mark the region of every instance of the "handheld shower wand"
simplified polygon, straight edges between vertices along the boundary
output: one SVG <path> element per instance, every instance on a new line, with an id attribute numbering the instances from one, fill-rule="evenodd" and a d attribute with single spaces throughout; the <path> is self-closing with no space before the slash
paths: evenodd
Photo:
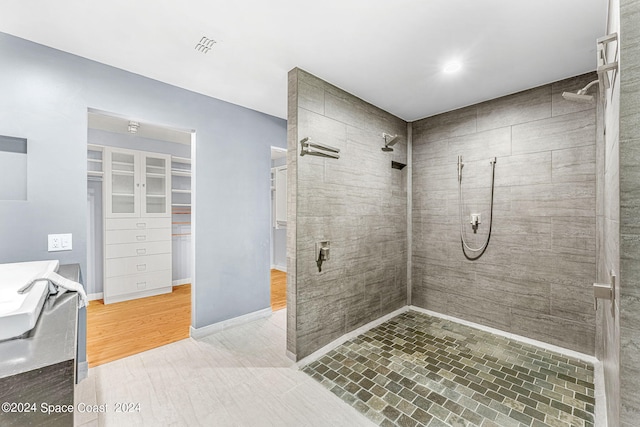
<path id="1" fill-rule="evenodd" d="M 462 170 L 464 166 L 464 164 L 462 161 L 462 157 L 460 154 L 458 157 L 458 179 L 459 183 L 461 183 L 462 177 Z"/>

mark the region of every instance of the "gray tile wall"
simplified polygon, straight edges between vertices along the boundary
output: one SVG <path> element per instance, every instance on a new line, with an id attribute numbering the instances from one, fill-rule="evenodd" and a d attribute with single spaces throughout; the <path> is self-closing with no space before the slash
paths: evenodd
<path id="1" fill-rule="evenodd" d="M 640 228 L 638 220 L 640 216 L 640 28 L 640 0 L 620 0 L 620 119 L 619 150 L 620 172 L 619 178 L 620 190 L 620 317 L 620 387 L 621 403 L 620 426 L 637 426 L 640 419 Z"/>
<path id="2" fill-rule="evenodd" d="M 299 69 L 293 69 L 289 75 L 289 91 L 288 178 L 289 186 L 288 251 L 288 350 L 301 359 L 337 338 L 406 304 L 407 259 L 406 170 L 391 169 L 391 160 L 406 163 L 407 126 L 405 122 Z M 299 157 L 300 140 L 306 137 L 341 149 L 339 160 L 310 156 Z M 331 243 L 330 260 L 324 263 L 320 273 L 316 265 L 315 242 L 328 239 Z M 383 152 L 383 132 L 400 135 L 401 140 L 395 145 L 392 153 Z"/>
<path id="3" fill-rule="evenodd" d="M 598 182 L 597 205 L 598 268 L 597 279 L 598 283 L 609 283 L 611 269 L 620 277 L 620 236 L 619 139 L 620 97 L 620 80 L 619 75 L 612 83 L 612 87 L 605 92 L 599 105 L 599 122 L 606 132 L 598 132 L 597 157 Z M 604 300 L 598 302 L 597 332 L 598 358 L 603 362 L 608 426 L 620 426 L 620 304 Z M 610 2 L 608 22 L 608 33 L 619 32 L 619 2 L 615 0 Z M 620 302 L 620 288 L 618 287 L 615 301 Z"/>
<path id="4" fill-rule="evenodd" d="M 596 121 L 594 105 L 567 102 L 561 96 L 562 91 L 576 91 L 595 78 L 595 74 L 587 74 L 425 119 L 413 123 L 413 215 L 412 300 L 414 305 L 593 355 L 596 329 L 591 286 L 596 275 Z M 463 156 L 463 219 L 473 212 L 482 213 L 483 223 L 475 236 L 466 220 L 465 231 L 470 244 L 477 247 L 483 242 L 488 230 L 490 190 L 490 173 L 489 158 L 496 156 L 494 218 L 491 240 L 484 256 L 475 262 L 466 260 L 460 248 L 456 164 L 458 154 Z"/>

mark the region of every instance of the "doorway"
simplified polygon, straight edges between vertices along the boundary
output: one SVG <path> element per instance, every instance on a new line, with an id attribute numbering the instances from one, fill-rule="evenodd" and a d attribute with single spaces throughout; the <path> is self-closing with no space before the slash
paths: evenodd
<path id="1" fill-rule="evenodd" d="M 271 147 L 271 243 L 270 247 L 271 257 L 271 307 L 272 311 L 277 311 L 286 307 L 286 236 L 287 214 L 287 178 L 286 149 L 275 147 Z"/>
<path id="2" fill-rule="evenodd" d="M 87 292 L 91 301 L 87 309 L 87 362 L 92 367 L 189 337 L 191 322 L 193 254 L 192 227 L 192 165 L 194 132 L 176 129 L 89 109 L 87 159 L 88 229 Z"/>

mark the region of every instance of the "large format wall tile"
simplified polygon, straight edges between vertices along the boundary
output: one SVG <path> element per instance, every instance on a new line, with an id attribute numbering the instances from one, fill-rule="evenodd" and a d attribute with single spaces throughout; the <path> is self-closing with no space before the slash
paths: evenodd
<path id="1" fill-rule="evenodd" d="M 551 86 L 547 85 L 482 103 L 478 105 L 477 130 L 479 132 L 486 130 L 518 124 L 551 117 Z"/>
<path id="2" fill-rule="evenodd" d="M 579 89 L 595 78 L 595 74 L 587 74 L 416 122 L 413 126 L 413 190 L 412 298 L 415 305 L 590 354 L 594 354 L 595 326 L 591 286 L 596 274 L 596 227 L 595 109 L 593 105 L 573 105 L 561 98 L 561 91 Z M 491 241 L 484 255 L 477 262 L 465 259 L 461 247 L 456 163 L 458 154 L 463 156 L 463 220 L 466 239 L 471 246 L 479 247 L 487 236 L 490 194 L 490 157 L 498 157 L 495 169 L 494 216 Z M 477 233 L 470 231 L 469 213 L 481 213 L 483 221 Z"/>
<path id="3" fill-rule="evenodd" d="M 595 108 L 591 109 L 522 124 L 512 126 L 512 153 L 516 154 L 555 150 L 594 145 L 596 125 L 595 120 Z"/>
<path id="4" fill-rule="evenodd" d="M 297 99 L 290 99 L 290 115 L 295 116 L 295 129 L 289 135 L 289 151 L 295 155 L 295 169 L 287 176 L 297 184 L 289 202 L 295 204 L 296 213 L 295 232 L 288 232 L 295 243 L 295 252 L 290 250 L 289 275 L 288 294 L 296 293 L 288 299 L 294 302 L 295 318 L 290 320 L 296 327 L 288 333 L 289 351 L 301 359 L 337 338 L 406 304 L 407 294 L 407 203 L 406 170 L 391 169 L 391 160 L 407 164 L 407 126 L 405 122 L 299 69 L 290 72 L 296 77 L 290 80 L 290 91 Z M 303 137 L 340 149 L 340 159 L 332 159 L 308 155 L 299 156 L 300 142 Z M 330 240 L 330 259 L 322 264 L 320 272 L 317 263 L 316 242 Z M 383 133 L 399 136 L 393 152 L 383 152 Z"/>

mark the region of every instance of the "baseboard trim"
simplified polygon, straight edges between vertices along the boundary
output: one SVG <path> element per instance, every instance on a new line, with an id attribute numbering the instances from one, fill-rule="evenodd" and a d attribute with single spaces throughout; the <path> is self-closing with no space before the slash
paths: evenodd
<path id="1" fill-rule="evenodd" d="M 190 327 L 190 336 L 195 339 L 200 339 L 209 335 L 237 326 L 256 320 L 268 317 L 272 314 L 271 307 L 264 309 L 233 318 L 219 322 L 199 328 Z"/>
<path id="2" fill-rule="evenodd" d="M 184 278 L 186 279 L 173 280 L 172 282 L 172 286 L 178 286 L 186 284 L 190 284 L 192 283 L 191 278 Z"/>
<path id="3" fill-rule="evenodd" d="M 596 357 L 537 340 L 504 331 L 451 316 L 414 306 L 407 307 L 411 310 L 447 320 L 507 338 L 555 352 L 567 356 L 595 365 L 598 361 Z"/>
<path id="4" fill-rule="evenodd" d="M 92 293 L 87 295 L 89 301 L 98 300 L 103 299 L 103 292 L 99 292 L 101 293 Z"/>
<path id="5" fill-rule="evenodd" d="M 80 382 L 88 377 L 88 369 L 89 369 L 87 360 L 83 362 L 81 362 L 77 363 L 77 373 L 76 384 Z"/>
<path id="6" fill-rule="evenodd" d="M 296 364 L 300 368 L 320 358 L 330 351 L 343 344 L 347 341 L 358 336 L 379 325 L 409 310 L 409 306 L 403 306 L 403 307 L 385 315 L 354 330 L 345 334 L 311 354 L 299 360 Z M 295 356 L 294 354 L 292 359 L 295 360 Z"/>

